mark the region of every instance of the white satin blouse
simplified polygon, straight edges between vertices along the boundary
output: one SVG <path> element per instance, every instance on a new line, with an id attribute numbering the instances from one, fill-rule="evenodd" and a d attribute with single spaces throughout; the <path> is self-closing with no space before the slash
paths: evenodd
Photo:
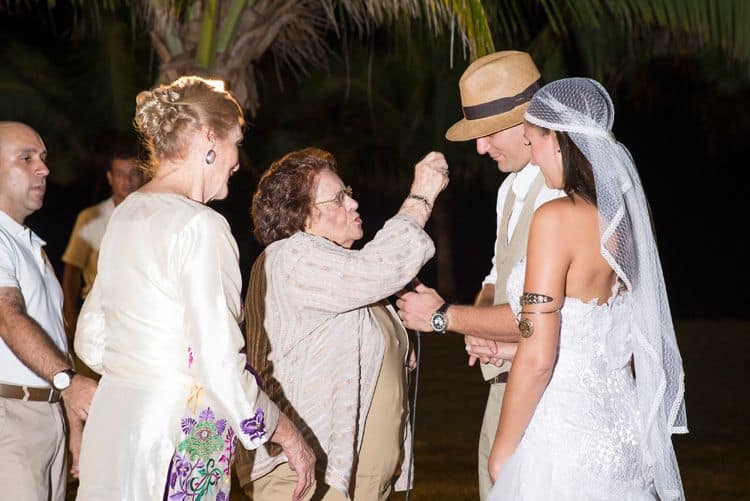
<path id="1" fill-rule="evenodd" d="M 81 360 L 103 376 L 94 398 L 84 432 L 80 464 L 79 500 L 162 500 L 166 489 L 169 499 L 227 499 L 230 482 L 229 470 L 236 437 L 245 448 L 256 448 L 267 440 L 277 425 L 278 409 L 259 388 L 252 373 L 245 369 L 245 356 L 239 352 L 245 343 L 239 327 L 241 278 L 236 244 L 225 219 L 209 207 L 178 195 L 135 192 L 116 208 L 101 244 L 97 278 L 79 316 L 74 347 Z"/>

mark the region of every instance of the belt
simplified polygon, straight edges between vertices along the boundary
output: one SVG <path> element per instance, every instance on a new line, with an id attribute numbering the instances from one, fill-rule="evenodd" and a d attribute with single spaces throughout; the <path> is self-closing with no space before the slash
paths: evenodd
<path id="1" fill-rule="evenodd" d="M 0 383 L 0 397 L 18 399 L 24 401 L 34 401 L 56 403 L 61 400 L 61 396 L 60 392 L 52 388 L 37 388 L 25 386 L 19 386 Z"/>
<path id="2" fill-rule="evenodd" d="M 499 374 L 493 378 L 486 381 L 490 384 L 503 383 L 507 383 L 508 379 L 509 371 L 506 371 Z"/>

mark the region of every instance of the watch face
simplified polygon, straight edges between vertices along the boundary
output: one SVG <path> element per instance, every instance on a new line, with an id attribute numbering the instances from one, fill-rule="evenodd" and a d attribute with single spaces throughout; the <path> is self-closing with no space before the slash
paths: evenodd
<path id="1" fill-rule="evenodd" d="M 437 312 L 432 315 L 431 320 L 431 325 L 434 331 L 439 332 L 444 332 L 447 326 L 447 322 L 445 314 Z"/>
<path id="2" fill-rule="evenodd" d="M 54 375 L 53 382 L 53 386 L 58 390 L 63 390 L 70 386 L 71 381 L 71 377 L 66 371 L 62 371 Z"/>

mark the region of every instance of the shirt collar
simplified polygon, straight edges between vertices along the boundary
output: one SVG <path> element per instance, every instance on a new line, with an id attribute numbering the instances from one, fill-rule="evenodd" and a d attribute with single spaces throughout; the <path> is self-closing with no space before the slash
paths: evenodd
<path id="1" fill-rule="evenodd" d="M 530 163 L 528 163 L 524 168 L 517 172 L 512 184 L 512 189 L 517 200 L 521 201 L 525 200 L 526 197 L 530 188 L 540 171 L 539 167 Z"/>
<path id="2" fill-rule="evenodd" d="M 24 240 L 28 240 L 32 245 L 36 244 L 43 247 L 47 243 L 37 235 L 31 229 L 24 225 L 20 224 L 3 211 L 0 209 L 0 227 L 4 228 L 9 233 Z"/>

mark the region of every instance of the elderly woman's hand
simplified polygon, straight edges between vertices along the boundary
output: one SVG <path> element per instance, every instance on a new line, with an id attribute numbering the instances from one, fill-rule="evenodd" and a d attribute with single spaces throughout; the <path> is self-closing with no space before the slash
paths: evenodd
<path id="1" fill-rule="evenodd" d="M 449 179 L 449 170 L 447 162 L 442 153 L 438 152 L 430 152 L 419 162 L 415 166 L 415 173 L 411 188 L 410 194 L 413 195 L 424 197 L 431 207 L 439 194 L 447 187 Z"/>
<path id="2" fill-rule="evenodd" d="M 280 414 L 276 430 L 271 437 L 271 441 L 280 444 L 287 458 L 290 469 L 296 473 L 298 478 L 293 495 L 293 501 L 301 500 L 315 484 L 315 470 L 316 458 L 314 453 L 290 419 L 285 414 Z"/>
<path id="3" fill-rule="evenodd" d="M 444 156 L 438 152 L 431 152 L 415 165 L 415 173 L 410 192 L 398 213 L 411 216 L 420 226 L 424 226 L 431 214 L 435 200 L 440 192 L 444 190 L 448 183 L 448 166 Z"/>

